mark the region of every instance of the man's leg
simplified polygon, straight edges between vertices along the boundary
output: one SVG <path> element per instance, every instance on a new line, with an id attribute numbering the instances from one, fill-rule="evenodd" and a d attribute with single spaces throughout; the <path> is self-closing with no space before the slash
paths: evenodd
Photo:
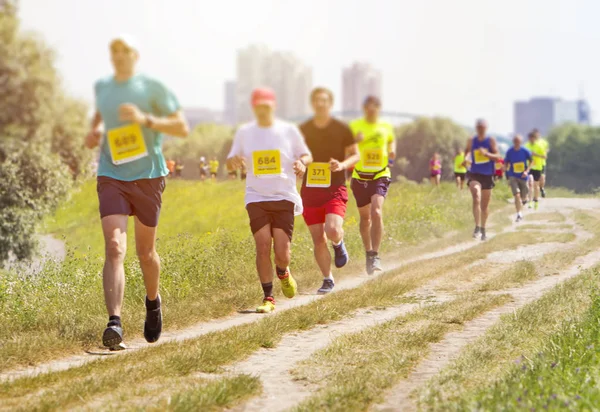
<path id="1" fill-rule="evenodd" d="M 520 193 L 516 193 L 514 197 L 515 205 L 517 214 L 519 214 L 521 212 L 522 208 L 522 202 L 521 195 Z"/>
<path id="2" fill-rule="evenodd" d="M 383 206 L 385 199 L 383 196 L 377 194 L 372 196 L 371 201 L 371 231 L 371 238 L 372 246 L 371 251 L 378 252 L 382 240 L 384 227 L 383 218 Z"/>
<path id="3" fill-rule="evenodd" d="M 441 175 L 436 175 L 436 186 L 439 186 L 441 182 Z"/>
<path id="4" fill-rule="evenodd" d="M 483 230 L 486 226 L 487 219 L 488 217 L 489 211 L 488 209 L 491 197 L 492 192 L 491 188 L 486 190 L 481 190 L 481 207 L 480 205 L 481 213 L 481 224 L 480 226 Z"/>
<path id="5" fill-rule="evenodd" d="M 358 208 L 359 212 L 360 220 L 360 232 L 364 247 L 366 251 L 372 251 L 371 230 L 372 225 L 371 216 L 371 206 L 369 203 L 368 205 Z"/>
<path id="6" fill-rule="evenodd" d="M 326 219 L 324 229 L 328 239 L 335 244 L 339 244 L 342 240 L 344 235 L 343 224 L 343 217 L 339 215 L 332 213 L 328 213 L 325 218 Z"/>
<path id="7" fill-rule="evenodd" d="M 328 247 L 327 240 L 324 228 L 325 224 L 316 224 L 308 227 L 314 244 L 314 253 L 315 259 L 324 278 L 327 277 L 331 274 L 331 255 Z"/>
<path id="8" fill-rule="evenodd" d="M 481 192 L 482 192 L 480 183 L 476 181 L 472 181 L 468 184 L 472 195 L 472 209 L 476 228 L 481 228 Z"/>
<path id="9" fill-rule="evenodd" d="M 160 270 L 160 258 L 155 248 L 155 241 L 157 228 L 146 226 L 140 222 L 135 216 L 135 236 L 136 250 L 140 265 L 143 274 L 147 297 L 150 301 L 154 301 L 158 297 Z"/>
<path id="10" fill-rule="evenodd" d="M 456 186 L 457 188 L 461 188 L 461 180 L 459 176 L 455 176 L 455 180 Z"/>
<path id="11" fill-rule="evenodd" d="M 273 279 L 273 268 L 271 258 L 272 240 L 271 229 L 271 225 L 267 224 L 255 233 L 254 232 L 254 237 L 256 248 L 256 265 L 261 284 L 272 283 Z"/>
<path id="12" fill-rule="evenodd" d="M 273 228 L 274 254 L 274 258 L 276 267 L 283 269 L 287 269 L 289 267 L 291 259 L 291 241 L 289 237 L 285 232 L 285 231 L 279 228 Z"/>
<path id="13" fill-rule="evenodd" d="M 127 240 L 127 228 L 128 216 L 124 215 L 113 215 L 102 218 L 102 227 L 105 243 L 105 261 L 103 271 L 103 285 L 105 298 L 105 302 L 109 317 L 116 316 L 120 317 L 123 299 L 125 282 L 124 265 L 124 259 L 126 254 Z"/>
<path id="14" fill-rule="evenodd" d="M 533 201 L 532 197 L 534 193 L 534 179 L 533 175 L 530 174 L 527 179 L 528 191 L 528 196 L 526 200 L 529 202 Z"/>

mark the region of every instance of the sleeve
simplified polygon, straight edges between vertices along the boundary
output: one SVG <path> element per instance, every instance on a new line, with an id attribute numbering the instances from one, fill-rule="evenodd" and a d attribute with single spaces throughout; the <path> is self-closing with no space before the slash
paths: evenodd
<path id="1" fill-rule="evenodd" d="M 175 95 L 160 82 L 155 80 L 152 83 L 152 92 L 151 103 L 154 114 L 160 116 L 167 116 L 179 111 L 181 107 Z"/>
<path id="2" fill-rule="evenodd" d="M 304 138 L 298 127 L 294 125 L 290 125 L 290 132 L 292 136 L 293 145 L 292 148 L 294 158 L 298 158 L 303 155 L 308 154 L 312 154 L 307 146 Z"/>
<path id="3" fill-rule="evenodd" d="M 527 159 L 530 161 L 532 161 L 532 154 L 530 150 L 526 149 L 525 150 L 527 155 Z"/>
<path id="4" fill-rule="evenodd" d="M 356 143 L 354 137 L 353 133 L 349 126 L 343 123 L 341 123 L 341 128 L 343 135 L 342 140 L 345 148 L 346 147 L 350 146 Z"/>
<path id="5" fill-rule="evenodd" d="M 232 146 L 230 151 L 227 157 L 228 159 L 237 156 L 243 156 L 242 132 L 241 129 L 238 129 L 235 134 Z"/>

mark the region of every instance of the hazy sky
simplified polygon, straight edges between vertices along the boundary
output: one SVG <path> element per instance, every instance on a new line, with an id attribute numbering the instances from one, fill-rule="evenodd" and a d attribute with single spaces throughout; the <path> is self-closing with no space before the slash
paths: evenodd
<path id="1" fill-rule="evenodd" d="M 386 110 L 445 115 L 470 125 L 476 117 L 486 117 L 497 132 L 512 131 L 512 102 L 535 95 L 555 95 L 570 99 L 578 98 L 581 88 L 592 106 L 593 122 L 600 113 L 600 59 L 593 49 L 600 41 L 600 0 L 303 0 L 21 0 L 22 27 L 40 32 L 58 52 L 57 64 L 71 93 L 91 101 L 93 80 L 110 73 L 107 41 L 121 31 L 135 35 L 141 43 L 140 70 L 163 80 L 178 96 L 183 105 L 223 109 L 223 81 L 234 78 L 236 50 L 252 43 L 263 43 L 275 50 L 291 50 L 313 68 L 314 83 L 330 86 L 338 96 L 341 88 L 341 68 L 356 60 L 366 61 L 383 71 L 383 103 Z"/>

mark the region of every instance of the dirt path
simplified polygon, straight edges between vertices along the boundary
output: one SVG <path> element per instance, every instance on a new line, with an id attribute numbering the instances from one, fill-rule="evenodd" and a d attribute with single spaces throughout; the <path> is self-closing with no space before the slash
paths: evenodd
<path id="1" fill-rule="evenodd" d="M 32 274 L 40 272 L 43 268 L 46 262 L 51 261 L 55 261 L 62 262 L 66 256 L 66 248 L 65 243 L 61 240 L 57 239 L 51 235 L 38 235 L 39 247 L 39 253 L 29 262 L 19 262 L 14 259 L 9 259 L 6 265 L 6 269 L 12 271 L 18 271 L 23 273 Z"/>

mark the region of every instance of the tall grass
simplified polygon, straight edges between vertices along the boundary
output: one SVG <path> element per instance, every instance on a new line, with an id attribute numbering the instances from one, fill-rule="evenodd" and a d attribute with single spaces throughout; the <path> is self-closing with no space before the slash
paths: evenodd
<path id="1" fill-rule="evenodd" d="M 208 182 L 169 181 L 164 197 L 164 205 L 159 228 L 157 247 L 162 259 L 161 292 L 165 306 L 165 326 L 171 330 L 187 326 L 198 321 L 226 315 L 236 310 L 251 307 L 262 297 L 254 266 L 254 247 L 243 202 L 244 191 L 242 182 L 213 183 Z M 103 247 L 94 182 L 87 182 L 45 223 L 45 230 L 66 241 L 68 252 L 63 264 L 48 264 L 41 273 L 33 275 L 11 272 L 0 279 L 0 371 L 20 364 L 35 363 L 84 346 L 97 345 L 99 335 L 106 321 L 101 277 Z M 451 231 L 471 226 L 470 199 L 466 192 L 459 193 L 450 185 L 444 185 L 439 191 L 427 186 L 392 185 L 385 207 L 386 235 L 383 252 L 401 251 L 404 246 Z M 144 285 L 130 236 L 129 251 L 125 264 L 126 285 L 123 321 L 128 334 L 139 334 L 143 320 Z M 321 279 L 312 255 L 312 242 L 302 218 L 297 218 L 293 244 L 291 269 L 298 280 L 301 291 L 314 288 Z M 345 225 L 347 245 L 350 253 L 362 267 L 363 252 L 358 230 L 358 219 L 355 203 L 351 200 Z M 349 268 L 337 273 L 341 278 L 354 270 Z M 498 192 L 497 198 L 506 198 L 507 190 Z M 497 201 L 496 207 L 504 203 Z"/>

